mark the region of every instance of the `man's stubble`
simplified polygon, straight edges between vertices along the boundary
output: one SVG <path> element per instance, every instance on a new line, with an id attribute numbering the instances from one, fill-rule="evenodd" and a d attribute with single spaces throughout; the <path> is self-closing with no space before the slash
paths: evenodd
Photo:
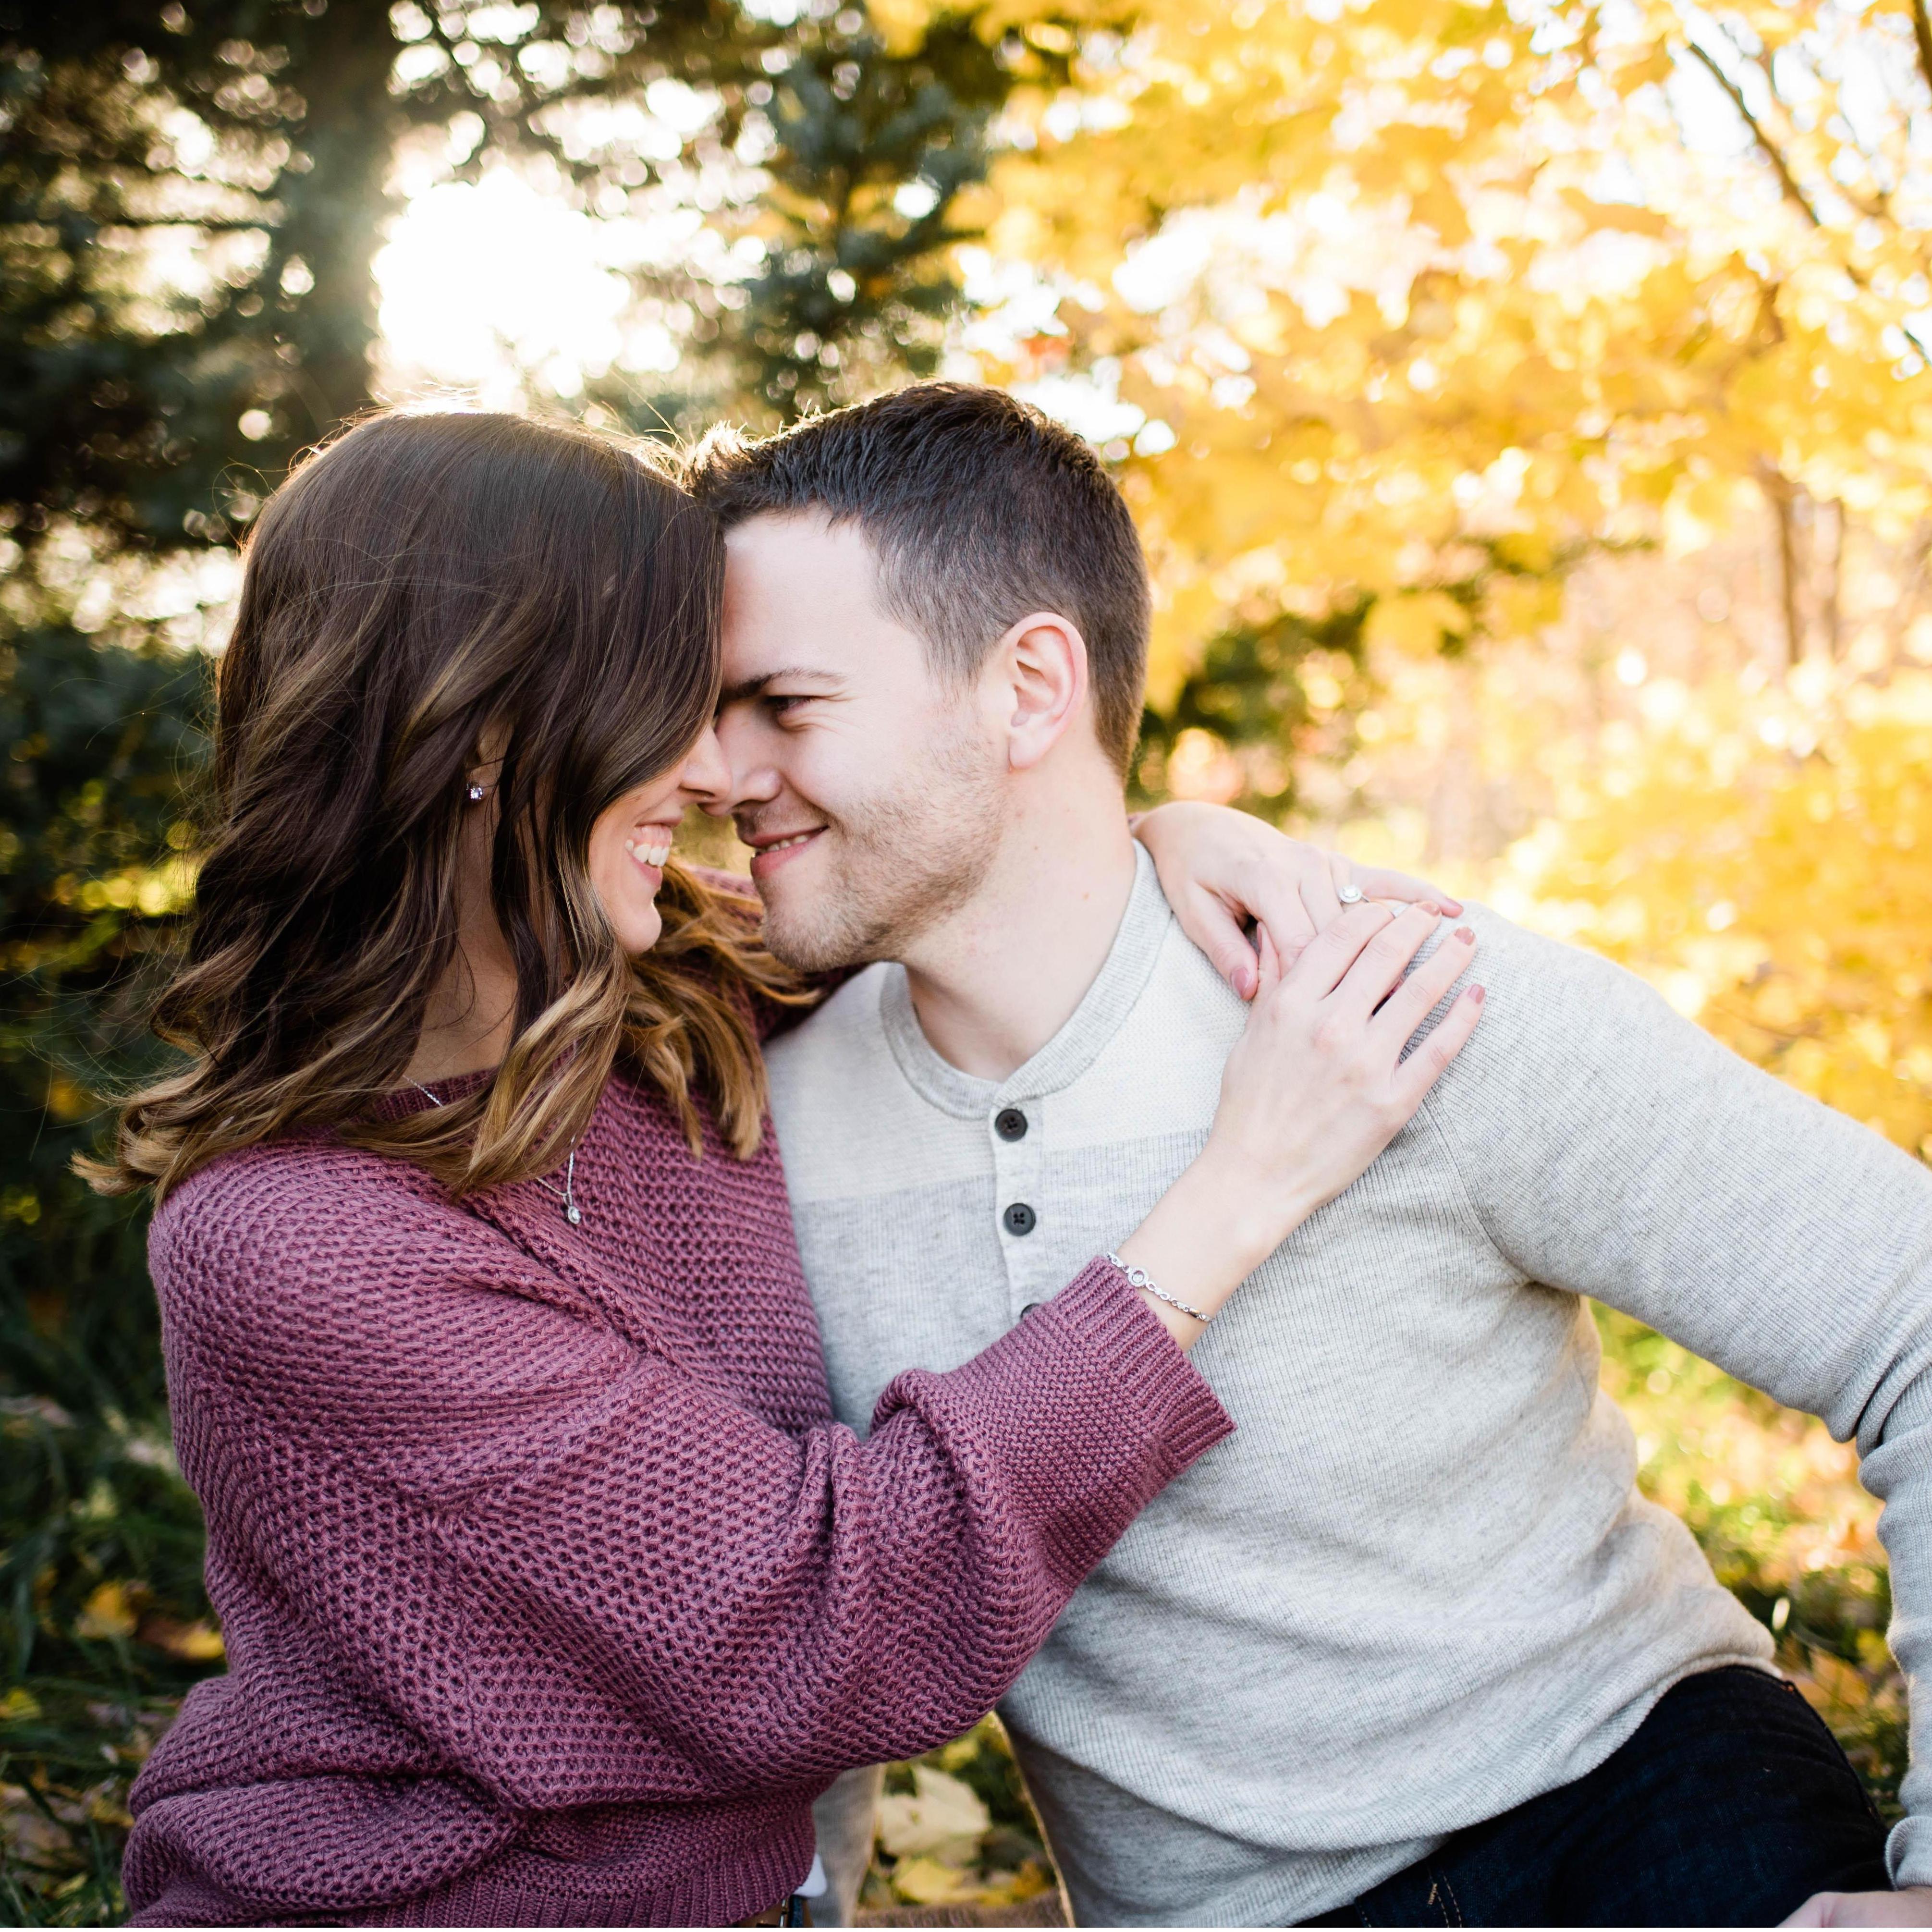
<path id="1" fill-rule="evenodd" d="M 808 892 L 772 896 L 766 902 L 765 939 L 773 954 L 799 970 L 817 973 L 904 956 L 920 937 L 971 900 L 983 884 L 996 856 L 1000 830 L 1000 763 L 994 750 L 956 727 L 938 734 L 892 789 L 828 822 L 821 838 L 831 841 L 830 877 Z"/>

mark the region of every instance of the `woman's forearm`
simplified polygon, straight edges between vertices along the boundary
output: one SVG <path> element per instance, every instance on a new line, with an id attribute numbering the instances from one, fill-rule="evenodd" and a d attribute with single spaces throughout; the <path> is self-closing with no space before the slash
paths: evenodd
<path id="1" fill-rule="evenodd" d="M 1300 1208 L 1257 1174 L 1244 1174 L 1216 1150 L 1210 1150 L 1186 1169 L 1117 1252 L 1122 1261 L 1145 1272 L 1166 1293 L 1210 1319 L 1314 1204 Z M 1182 1349 L 1190 1348 L 1206 1326 L 1165 1300 L 1142 1290 L 1143 1298 Z"/>

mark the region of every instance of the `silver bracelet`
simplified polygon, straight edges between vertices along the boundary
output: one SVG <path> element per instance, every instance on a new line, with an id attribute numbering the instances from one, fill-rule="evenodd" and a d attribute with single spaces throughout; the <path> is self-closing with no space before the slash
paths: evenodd
<path id="1" fill-rule="evenodd" d="M 1116 1254 L 1109 1251 L 1103 1258 L 1122 1273 L 1132 1287 L 1150 1294 L 1160 1301 L 1174 1308 L 1205 1328 L 1213 1318 L 1160 1288 L 1145 1270 L 1127 1264 Z"/>

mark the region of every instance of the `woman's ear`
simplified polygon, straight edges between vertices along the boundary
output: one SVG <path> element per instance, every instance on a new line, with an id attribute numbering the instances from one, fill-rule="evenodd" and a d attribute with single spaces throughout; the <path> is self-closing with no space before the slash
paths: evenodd
<path id="1" fill-rule="evenodd" d="M 472 788 L 481 784 L 486 790 L 494 788 L 509 741 L 510 728 L 506 721 L 495 718 L 487 724 L 479 734 L 477 746 L 466 770 L 466 780 Z"/>
<path id="2" fill-rule="evenodd" d="M 1086 646 L 1079 630 L 1063 616 L 1045 612 L 1030 614 L 1012 626 L 996 646 L 993 657 L 1010 770 L 1026 770 L 1039 764 L 1061 739 L 1087 705 L 1090 681 Z"/>

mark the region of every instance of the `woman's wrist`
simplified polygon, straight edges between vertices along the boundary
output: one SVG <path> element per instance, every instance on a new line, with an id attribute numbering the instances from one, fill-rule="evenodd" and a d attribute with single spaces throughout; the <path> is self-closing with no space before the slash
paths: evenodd
<path id="1" fill-rule="evenodd" d="M 1122 1263 L 1144 1270 L 1169 1297 L 1210 1319 L 1303 1217 L 1288 1204 L 1268 1198 L 1265 1184 L 1222 1150 L 1210 1148 L 1179 1177 L 1143 1222 L 1116 1251 Z M 1197 1339 L 1204 1324 L 1156 1298 L 1143 1294 L 1149 1306 L 1184 1348 Z"/>
<path id="2" fill-rule="evenodd" d="M 1212 1256 L 1217 1267 L 1233 1274 L 1225 1294 L 1231 1294 L 1312 1212 L 1315 1202 L 1302 1199 L 1293 1186 L 1285 1186 L 1277 1164 L 1252 1160 L 1216 1135 L 1178 1181 L 1191 1222 L 1190 1235 L 1199 1250 Z"/>

